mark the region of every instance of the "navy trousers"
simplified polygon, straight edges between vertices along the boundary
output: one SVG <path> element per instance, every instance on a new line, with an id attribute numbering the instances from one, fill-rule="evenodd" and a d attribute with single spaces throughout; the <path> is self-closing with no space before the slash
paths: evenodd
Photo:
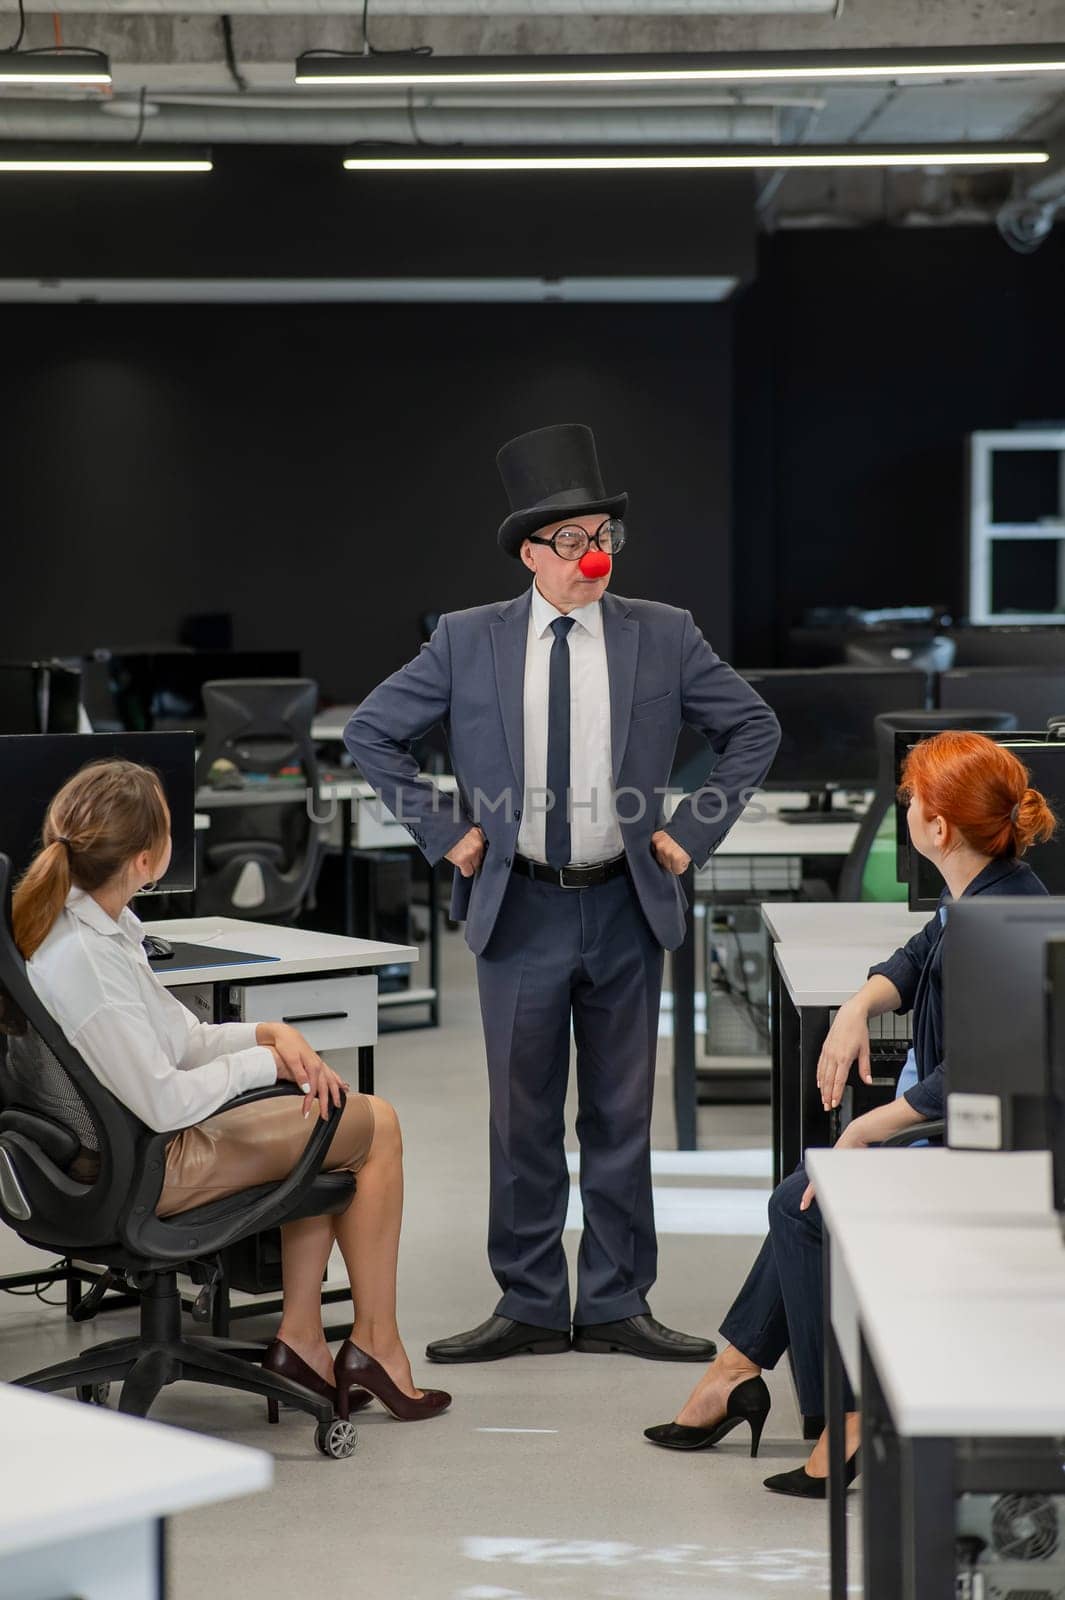
<path id="1" fill-rule="evenodd" d="M 809 1179 L 802 1164 L 769 1196 L 769 1234 L 740 1292 L 721 1326 L 722 1335 L 741 1353 L 760 1367 L 772 1369 L 789 1348 L 800 1406 L 803 1415 L 824 1415 L 823 1226 L 816 1198 L 805 1213 L 798 1208 Z M 854 1397 L 846 1385 L 845 1409 L 855 1409 Z"/>
<path id="2" fill-rule="evenodd" d="M 490 1085 L 490 1174 L 489 1261 L 502 1293 L 498 1314 L 545 1328 L 567 1329 L 571 1322 L 569 1272 L 562 1241 L 570 1188 L 564 1145 L 564 1112 L 569 1073 L 571 1025 L 576 1044 L 581 1193 L 584 1217 L 573 1322 L 589 1325 L 644 1313 L 658 1266 L 650 1167 L 650 1128 L 663 953 L 646 922 L 627 874 L 591 889 L 566 889 L 513 874 L 488 946 L 476 962 Z"/>

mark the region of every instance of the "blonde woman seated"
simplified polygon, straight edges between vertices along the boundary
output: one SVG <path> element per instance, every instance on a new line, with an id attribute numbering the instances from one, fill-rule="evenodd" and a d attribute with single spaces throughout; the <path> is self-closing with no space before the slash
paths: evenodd
<path id="1" fill-rule="evenodd" d="M 64 785 L 47 810 L 40 851 L 16 888 L 13 901 L 14 934 L 34 990 L 96 1077 L 139 1119 L 156 1132 L 179 1130 L 168 1146 L 158 1214 L 165 1217 L 286 1176 L 298 1161 L 318 1117 L 340 1102 L 343 1083 L 296 1029 L 283 1023 L 208 1025 L 200 1022 L 155 978 L 143 949 L 141 924 L 128 905 L 134 895 L 166 873 L 171 851 L 169 811 L 156 773 L 126 761 L 110 760 L 89 764 Z M 396 1275 L 403 1195 L 402 1142 L 396 1111 L 378 1097 L 349 1093 L 323 1167 L 358 1174 L 356 1193 L 344 1214 L 295 1220 L 282 1228 L 284 1294 L 281 1326 L 262 1364 L 332 1400 L 341 1416 L 376 1397 L 400 1420 L 436 1416 L 450 1404 L 449 1394 L 416 1389 L 396 1321 Z M 350 1277 L 355 1316 L 351 1337 L 332 1358 L 321 1321 L 321 1283 L 335 1238 Z M 220 1109 L 246 1091 L 288 1079 L 303 1093 Z"/>

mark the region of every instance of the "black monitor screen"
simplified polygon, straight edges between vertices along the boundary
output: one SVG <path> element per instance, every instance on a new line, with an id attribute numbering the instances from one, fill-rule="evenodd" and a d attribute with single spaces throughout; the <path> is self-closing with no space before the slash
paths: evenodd
<path id="1" fill-rule="evenodd" d="M 118 757 L 151 767 L 159 772 L 171 814 L 173 850 L 170 868 L 157 887 L 159 893 L 195 889 L 194 803 L 195 795 L 195 735 L 187 732 L 138 734 L 116 733 L 0 736 L 0 850 L 11 859 L 15 881 L 25 871 L 40 845 L 40 833 L 48 805 L 63 784 L 86 764 L 96 760 Z"/>
<path id="2" fill-rule="evenodd" d="M 28 663 L 0 663 L 0 734 L 28 734 L 40 731 L 41 711 L 38 675 L 33 665 Z"/>
<path id="3" fill-rule="evenodd" d="M 1022 728 L 1045 729 L 1051 717 L 1065 716 L 1065 658 L 1057 666 L 1033 667 L 996 667 L 953 669 L 939 675 L 938 706 L 945 710 L 997 710 L 1013 712 Z"/>
<path id="4" fill-rule="evenodd" d="M 786 671 L 747 672 L 742 675 L 772 707 L 781 725 L 781 745 L 765 786 L 776 789 L 868 788 L 875 785 L 878 765 L 874 721 L 878 713 L 925 709 L 928 682 L 923 672 L 904 669 L 821 669 Z"/>
<path id="5" fill-rule="evenodd" d="M 1046 1086 L 1047 1033 L 1046 946 L 1049 939 L 1065 935 L 1065 898 L 989 897 L 964 898 L 948 908 L 943 948 L 944 1039 L 947 1098 L 947 1142 L 951 1145 L 1009 1149 L 1048 1149 Z M 985 1100 L 955 1100 L 956 1096 L 998 1097 L 999 1110 L 988 1119 Z"/>
<path id="6" fill-rule="evenodd" d="M 1065 660 L 1065 627 L 970 626 L 958 630 L 952 635 L 955 645 L 954 667 L 1039 666 L 1060 667 Z"/>
<path id="7" fill-rule="evenodd" d="M 193 724 L 205 718 L 201 688 L 206 681 L 239 678 L 285 678 L 301 676 L 301 652 L 293 650 L 225 652 L 189 651 L 114 654 L 110 663 L 110 684 L 118 716 L 124 727 L 132 731 L 170 724 Z"/>

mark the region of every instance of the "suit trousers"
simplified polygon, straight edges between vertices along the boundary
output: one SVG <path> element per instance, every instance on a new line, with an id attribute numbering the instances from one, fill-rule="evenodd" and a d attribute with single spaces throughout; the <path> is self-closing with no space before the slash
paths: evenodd
<path id="1" fill-rule="evenodd" d="M 740 1292 L 722 1324 L 720 1332 L 741 1353 L 760 1367 L 772 1369 L 789 1348 L 801 1412 L 806 1416 L 825 1415 L 824 1382 L 825 1355 L 823 1313 L 823 1225 L 816 1198 L 805 1213 L 799 1207 L 809 1180 L 802 1164 L 776 1187 L 769 1201 L 769 1234 Z M 845 1407 L 855 1409 L 854 1395 L 845 1379 Z"/>
<path id="2" fill-rule="evenodd" d="M 623 1319 L 644 1312 L 658 1266 L 650 1167 L 650 1129 L 663 953 L 641 910 L 627 873 L 593 888 L 569 889 L 511 874 L 493 934 L 476 963 L 490 1085 L 490 1170 L 489 1261 L 502 1293 L 498 1314 L 545 1328 L 568 1329 L 571 1319 L 569 1272 L 562 1240 L 571 1188 L 564 1146 L 571 1026 L 576 1045 L 577 1119 L 583 1223 L 573 1320 L 582 1325 Z"/>

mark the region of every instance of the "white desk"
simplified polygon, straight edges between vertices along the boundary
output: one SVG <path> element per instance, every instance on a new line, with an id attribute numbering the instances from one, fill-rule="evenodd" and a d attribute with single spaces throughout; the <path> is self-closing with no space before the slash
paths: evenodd
<path id="1" fill-rule="evenodd" d="M 851 940 L 861 944 L 882 944 L 886 954 L 918 932 L 928 920 L 928 912 L 910 912 L 905 903 L 790 902 L 770 901 L 761 906 L 762 918 L 772 940 L 791 944 L 844 944 Z"/>
<path id="2" fill-rule="evenodd" d="M 398 963 L 415 963 L 419 958 L 418 948 L 226 917 L 210 917 L 144 922 L 145 932 L 176 941 L 219 947 L 219 965 L 205 968 L 181 969 L 163 961 L 154 970 L 166 988 L 195 983 L 240 983 L 261 980 L 288 981 L 298 976 L 367 969 Z M 227 963 L 223 954 L 226 948 L 264 956 L 262 963 Z"/>
<path id="3" fill-rule="evenodd" d="M 916 1600 L 953 1593 L 953 1541 L 941 1535 L 953 1523 L 955 1495 L 968 1487 L 971 1456 L 956 1454 L 956 1440 L 1052 1440 L 1065 1434 L 1065 1385 L 1061 1380 L 1061 1352 L 1065 1345 L 1065 1241 L 1050 1205 L 1049 1158 L 1045 1155 L 944 1151 L 811 1151 L 808 1162 L 828 1236 L 828 1406 L 834 1463 L 842 1458 L 842 1365 L 862 1398 L 866 1600 Z M 837 1474 L 831 1503 L 832 1595 L 846 1594 L 846 1527 L 841 1475 Z M 1029 1460 L 1028 1471 L 1049 1478 L 1026 1487 L 1060 1489 L 1061 1453 L 1051 1449 Z M 977 1487 L 992 1488 L 986 1465 Z M 892 1507 L 901 1507 L 901 1532 L 890 1513 Z"/>
<path id="4" fill-rule="evenodd" d="M 870 967 L 886 959 L 899 941 L 884 937 L 870 943 L 817 943 L 782 941 L 772 945 L 770 973 L 771 1051 L 770 1086 L 774 1184 L 794 1169 L 808 1146 L 832 1143 L 830 1114 L 825 1112 L 816 1085 L 817 1062 L 830 1022 L 830 1012 L 862 987 Z M 861 907 L 839 908 L 857 912 Z"/>
<path id="5" fill-rule="evenodd" d="M 263 1452 L 6 1385 L 0 1385 L 0 1432 L 4 1466 L 0 1499 L 0 1592 L 6 1600 L 51 1600 L 76 1593 L 83 1600 L 160 1600 L 164 1594 L 163 1519 L 173 1513 L 265 1489 L 272 1483 L 272 1458 Z"/>
<path id="6" fill-rule="evenodd" d="M 774 960 L 790 999 L 797 1008 L 832 1008 L 840 1005 L 865 983 L 869 966 L 882 962 L 896 946 L 889 941 L 874 939 L 864 943 L 846 941 L 815 944 L 779 941 L 774 948 Z"/>
<path id="7" fill-rule="evenodd" d="M 313 719 L 311 731 L 312 738 L 315 742 L 336 743 L 342 741 L 344 729 L 358 705 L 352 704 L 335 706 L 321 712 Z"/>

